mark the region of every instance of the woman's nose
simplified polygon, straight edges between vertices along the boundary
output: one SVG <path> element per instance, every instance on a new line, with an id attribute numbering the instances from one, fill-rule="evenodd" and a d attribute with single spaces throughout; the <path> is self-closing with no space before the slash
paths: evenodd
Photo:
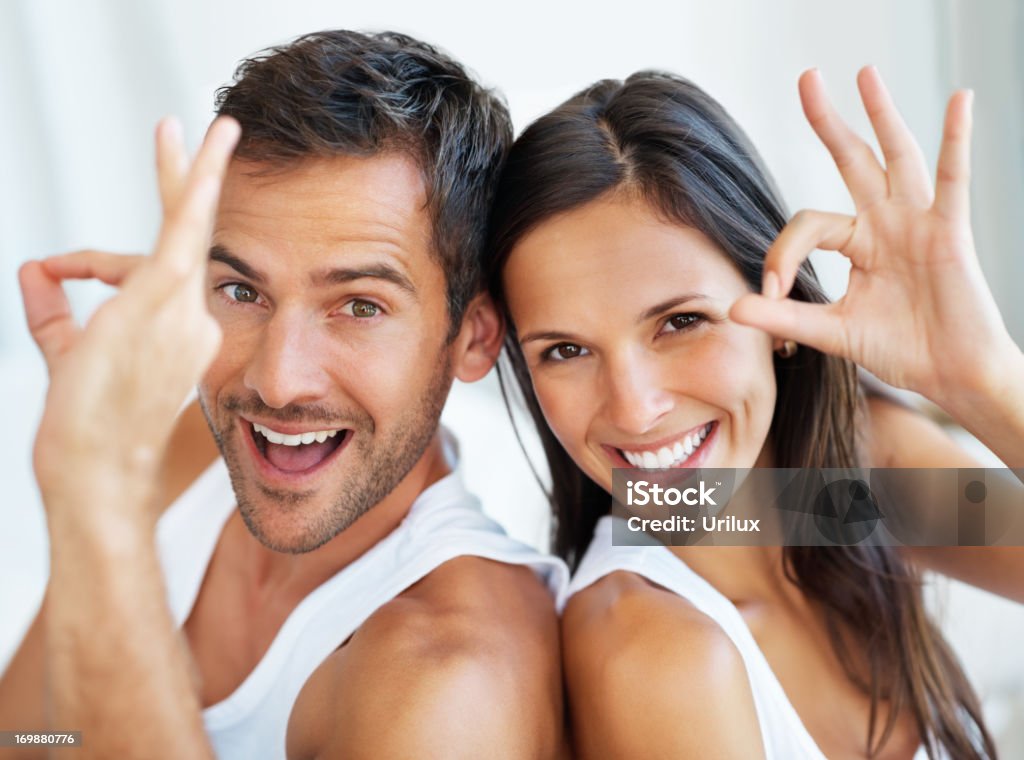
<path id="1" fill-rule="evenodd" d="M 672 408 L 674 401 L 671 393 L 664 386 L 661 369 L 658 365 L 658 358 L 647 355 L 634 354 L 608 366 L 606 409 L 610 422 L 624 434 L 637 436 L 645 434 L 655 428 L 662 419 Z"/>

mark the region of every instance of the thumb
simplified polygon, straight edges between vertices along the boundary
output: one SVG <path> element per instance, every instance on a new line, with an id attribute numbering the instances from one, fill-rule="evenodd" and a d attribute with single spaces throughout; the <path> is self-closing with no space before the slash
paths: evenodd
<path id="1" fill-rule="evenodd" d="M 39 347 L 52 375 L 54 361 L 66 351 L 77 339 L 82 330 L 74 321 L 69 302 L 59 281 L 50 276 L 40 261 L 29 261 L 21 266 L 18 273 L 27 322 L 31 335 Z"/>
<path id="2" fill-rule="evenodd" d="M 736 301 L 730 311 L 730 318 L 738 323 L 763 330 L 776 337 L 792 340 L 823 352 L 848 358 L 843 323 L 834 304 L 815 304 L 789 299 L 773 299 L 755 294 L 746 294 Z"/>

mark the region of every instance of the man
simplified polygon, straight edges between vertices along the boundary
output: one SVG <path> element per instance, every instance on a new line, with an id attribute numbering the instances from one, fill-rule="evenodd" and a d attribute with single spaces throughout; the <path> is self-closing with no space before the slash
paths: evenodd
<path id="1" fill-rule="evenodd" d="M 165 221 L 154 255 L 143 260 L 87 252 L 25 265 L 21 279 L 29 325 L 47 360 L 52 380 L 33 460 L 47 512 L 53 561 L 44 607 L 0 684 L 0 728 L 84 732 L 73 757 L 482 757 L 545 757 L 559 751 L 562 723 L 557 626 L 550 594 L 565 583 L 565 567 L 508 539 L 482 514 L 454 477 L 437 421 L 454 376 L 472 382 L 488 372 L 500 349 L 502 323 L 481 289 L 477 255 L 492 189 L 512 133 L 505 107 L 438 51 L 399 34 L 316 33 L 244 63 L 218 100 L 219 118 L 190 169 L 173 122 L 158 129 L 158 166 Z M 85 275 L 124 285 L 82 331 L 73 325 L 59 281 Z M 197 396 L 224 463 L 206 467 L 216 454 L 193 407 L 174 419 L 186 390 L 204 371 Z"/>

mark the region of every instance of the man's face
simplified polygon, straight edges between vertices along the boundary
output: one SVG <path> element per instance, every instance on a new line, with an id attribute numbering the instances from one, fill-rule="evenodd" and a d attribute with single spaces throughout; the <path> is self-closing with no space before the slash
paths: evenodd
<path id="1" fill-rule="evenodd" d="M 234 161 L 226 178 L 215 228 L 208 276 L 209 308 L 223 330 L 223 349 L 199 386 L 200 401 L 228 467 L 241 513 L 250 530 L 264 545 L 280 551 L 307 552 L 325 543 L 390 493 L 421 458 L 434 433 L 452 379 L 444 273 L 430 252 L 431 229 L 422 177 L 413 160 L 393 153 L 367 158 L 312 159 L 285 172 L 254 176 L 255 165 Z"/>

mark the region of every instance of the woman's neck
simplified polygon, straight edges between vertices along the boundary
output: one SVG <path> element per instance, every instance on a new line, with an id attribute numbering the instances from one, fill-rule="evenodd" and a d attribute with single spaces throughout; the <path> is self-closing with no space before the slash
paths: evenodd
<path id="1" fill-rule="evenodd" d="M 782 547 L 722 546 L 675 546 L 668 549 L 721 593 L 732 601 L 774 601 L 783 596 L 787 597 L 798 589 L 784 575 Z"/>

